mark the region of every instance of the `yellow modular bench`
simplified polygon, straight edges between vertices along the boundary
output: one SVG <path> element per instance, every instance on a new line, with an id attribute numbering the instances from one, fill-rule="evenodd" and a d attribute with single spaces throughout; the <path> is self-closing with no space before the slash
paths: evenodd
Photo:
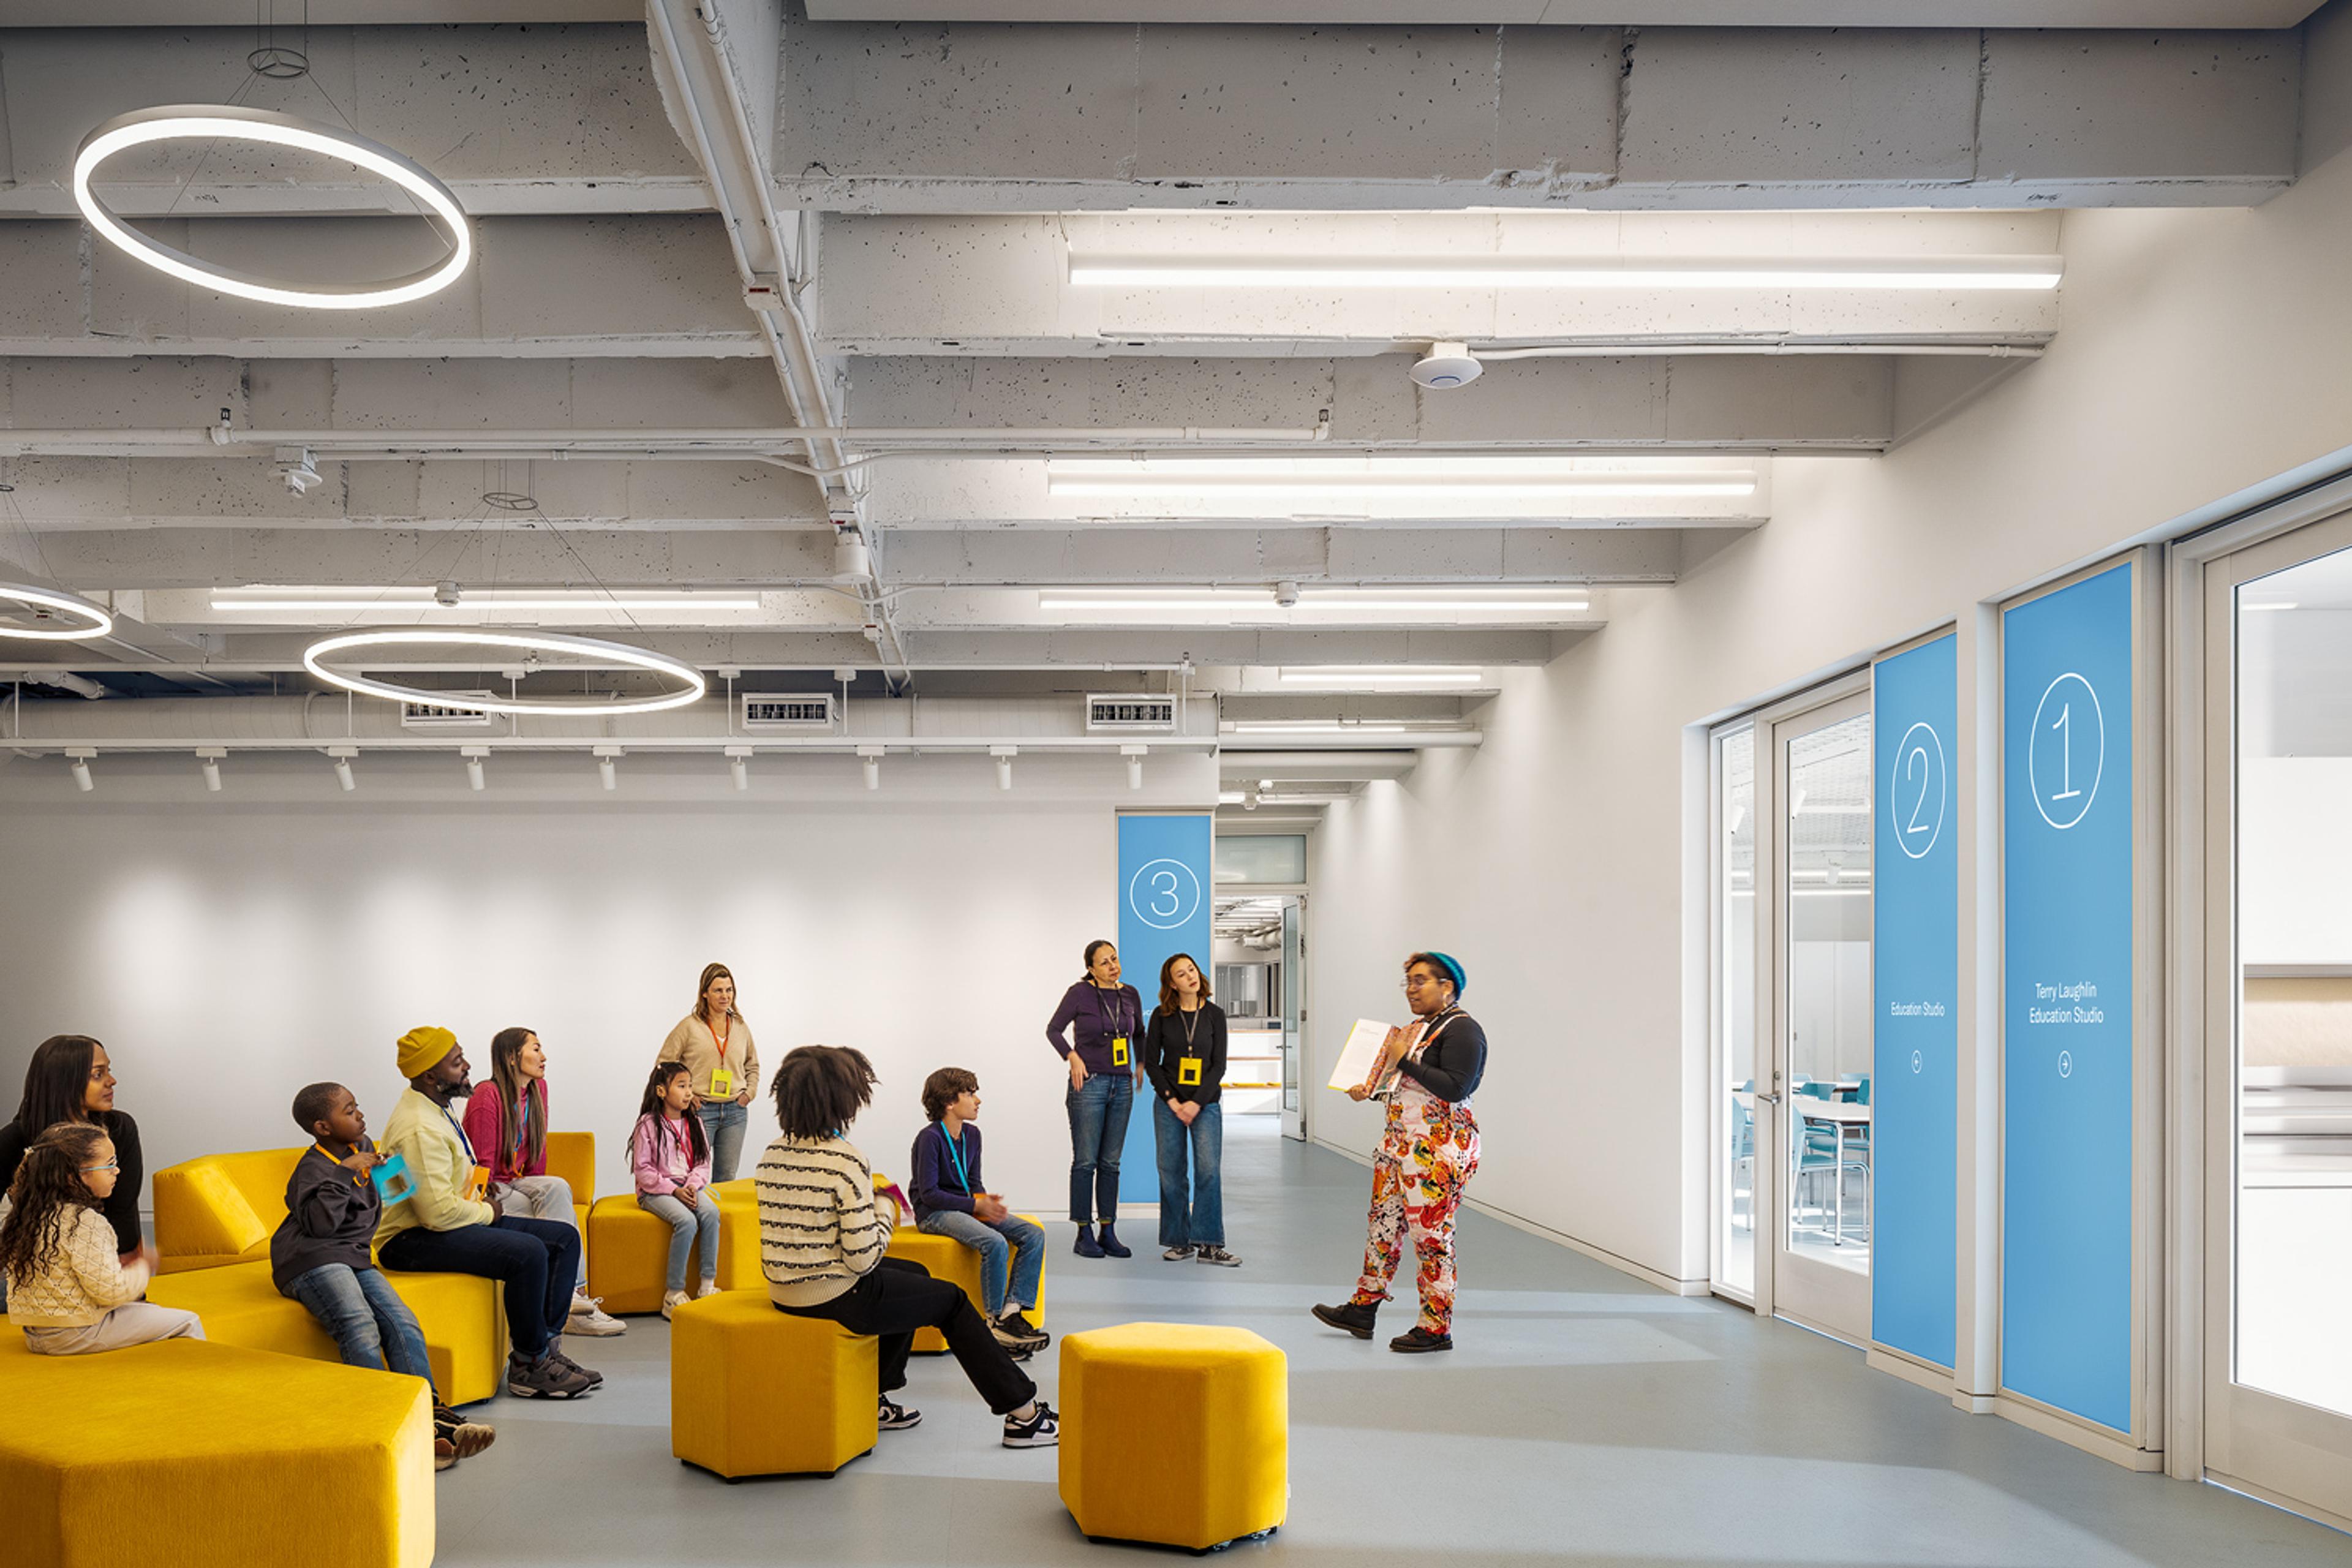
<path id="1" fill-rule="evenodd" d="M 497 1284 L 470 1275 L 385 1270 L 385 1278 L 415 1312 L 425 1338 L 437 1390 L 449 1403 L 462 1405 L 493 1397 L 502 1385 L 507 1341 Z M 157 1277 L 150 1285 L 147 1298 L 157 1304 L 194 1311 L 203 1319 L 208 1341 L 232 1346 L 334 1363 L 341 1359 L 336 1343 L 303 1305 L 278 1292 L 266 1261 Z"/>
<path id="2" fill-rule="evenodd" d="M 921 1264 L 935 1278 L 956 1283 L 978 1310 L 984 1310 L 979 1254 L 947 1237 L 927 1234 L 908 1225 L 897 1227 L 885 1255 Z M 916 1333 L 913 1348 L 918 1353 L 944 1353 L 949 1347 L 939 1331 L 926 1327 Z M 1035 1311 L 1030 1314 L 1032 1321 L 1042 1326 L 1045 1276 L 1041 1269 Z M 1034 1221 L 1034 1215 L 1022 1215 Z"/>
<path id="3" fill-rule="evenodd" d="M 616 1314 L 658 1312 L 664 1294 L 672 1230 L 667 1222 L 641 1207 L 633 1194 L 611 1194 L 595 1202 L 588 1219 L 589 1295 L 601 1300 L 606 1311 Z M 698 1240 L 695 1256 L 690 1256 L 686 1288 L 691 1293 L 700 1278 Z M 722 1208 L 721 1257 L 725 1252 L 726 1211 Z"/>
<path id="4" fill-rule="evenodd" d="M 299 1147 L 203 1156 L 156 1171 L 152 1181 L 159 1273 L 169 1274 L 268 1259 L 269 1238 L 285 1216 L 284 1194 L 294 1165 L 304 1150 Z M 594 1141 L 593 1133 L 550 1131 L 547 1149 L 547 1173 L 566 1178 L 573 1193 L 576 1221 L 583 1236 L 593 1194 Z"/>
<path id="5" fill-rule="evenodd" d="M 0 1396 L 14 1417 L 0 1426 L 0 1497 L 6 1500 L 6 1527 L 0 1530 L 0 1568 L 115 1568 L 129 1563 L 186 1568 L 423 1568 L 434 1559 L 436 1524 L 430 1399 L 414 1380 L 184 1339 L 79 1357 L 35 1356 L 15 1327 L 0 1318 Z"/>
<path id="6" fill-rule="evenodd" d="M 1088 1538 L 1153 1542 L 1205 1551 L 1245 1536 L 1270 1532 L 1286 1520 L 1287 1495 L 1287 1363 L 1281 1350 L 1254 1332 L 1236 1328 L 1144 1322 L 1073 1333 L 1061 1341 L 1059 1480 L 1062 1500 Z"/>
<path id="7" fill-rule="evenodd" d="M 777 1310 L 764 1291 L 723 1291 L 677 1309 L 671 1324 L 672 1450 L 682 1461 L 733 1480 L 751 1475 L 831 1473 L 874 1447 L 877 1436 L 878 1342 L 823 1320 L 801 1318 Z"/>

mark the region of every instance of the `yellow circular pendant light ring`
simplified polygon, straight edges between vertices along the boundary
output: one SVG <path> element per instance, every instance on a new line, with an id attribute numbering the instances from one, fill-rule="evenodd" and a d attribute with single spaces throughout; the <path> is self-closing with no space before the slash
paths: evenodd
<path id="1" fill-rule="evenodd" d="M 694 703 L 705 696 L 709 682 L 698 669 L 666 654 L 606 640 L 554 634 L 454 627 L 362 629 L 331 635 L 304 649 L 303 664 L 311 674 L 341 689 L 382 699 L 498 714 L 531 717 L 610 716 L 656 712 Z M 671 677 L 679 682 L 678 689 L 645 697 L 613 700 L 504 698 L 406 686 L 326 667 L 326 658 L 363 647 L 412 649 L 431 647 L 492 649 L 505 655 L 548 653 L 585 658 L 604 667 L 619 667 Z"/>
<path id="2" fill-rule="evenodd" d="M 135 259 L 184 281 L 259 302 L 310 309 L 357 310 L 390 307 L 428 297 L 451 284 L 470 264 L 474 241 L 463 209 L 447 185 L 404 154 L 356 133 L 268 110 L 226 105 L 169 105 L 138 110 L 108 120 L 92 130 L 80 144 L 72 171 L 72 195 L 88 221 L 105 238 Z M 103 161 L 129 148 L 201 137 L 258 142 L 319 153 L 374 173 L 417 198 L 447 237 L 451 253 L 433 267 L 396 279 L 352 284 L 296 285 L 227 269 L 164 245 L 120 219 L 91 189 L 92 174 Z"/>
<path id="3" fill-rule="evenodd" d="M 55 641 L 82 641 L 103 637 L 114 631 L 115 620 L 105 608 L 77 596 L 26 584 L 0 582 L 0 605 L 49 610 L 79 617 L 86 624 L 55 629 L 14 627 L 0 624 L 0 638 Z"/>

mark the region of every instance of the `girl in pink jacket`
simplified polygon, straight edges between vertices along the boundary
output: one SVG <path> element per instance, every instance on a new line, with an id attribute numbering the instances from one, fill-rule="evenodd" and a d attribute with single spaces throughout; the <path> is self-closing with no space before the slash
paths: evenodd
<path id="1" fill-rule="evenodd" d="M 666 1220 L 673 1229 L 662 1313 L 666 1319 L 689 1299 L 684 1288 L 688 1259 L 698 1238 L 701 1267 L 698 1297 L 714 1294 L 721 1215 L 709 1193 L 711 1176 L 710 1151 L 701 1121 L 689 1112 L 696 1098 L 692 1077 L 684 1062 L 656 1064 L 649 1078 L 631 1139 L 630 1152 L 638 1205 Z"/>

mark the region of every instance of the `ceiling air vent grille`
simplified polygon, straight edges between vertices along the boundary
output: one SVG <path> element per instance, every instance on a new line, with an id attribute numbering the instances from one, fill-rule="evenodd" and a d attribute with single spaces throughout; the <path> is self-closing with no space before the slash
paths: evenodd
<path id="1" fill-rule="evenodd" d="M 740 698 L 740 724 L 746 732 L 828 731 L 835 728 L 836 699 L 832 693 L 802 694 L 745 693 Z"/>
<path id="2" fill-rule="evenodd" d="M 467 730 L 488 728 L 492 724 L 493 715 L 481 710 L 434 703 L 404 701 L 401 704 L 401 724 L 404 729 L 428 731 Z M 470 697 L 491 698 L 494 694 L 487 690 L 449 693 L 456 698 Z"/>
<path id="3" fill-rule="evenodd" d="M 1162 696 L 1096 694 L 1087 698 L 1087 728 L 1088 731 L 1150 732 L 1173 733 L 1177 727 L 1177 698 L 1171 695 Z"/>

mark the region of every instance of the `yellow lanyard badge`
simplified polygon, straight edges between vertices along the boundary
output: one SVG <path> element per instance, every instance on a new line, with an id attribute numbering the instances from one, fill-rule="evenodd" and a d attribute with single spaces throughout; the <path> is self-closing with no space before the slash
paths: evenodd
<path id="1" fill-rule="evenodd" d="M 1202 1081 L 1202 1058 L 1196 1057 L 1186 1057 L 1180 1060 L 1177 1079 L 1178 1085 L 1185 1087 L 1199 1087 Z"/>
<path id="2" fill-rule="evenodd" d="M 1112 1062 L 1114 1066 L 1123 1068 L 1129 1066 L 1129 1037 L 1123 1035 L 1115 1037 L 1112 1041 Z"/>

